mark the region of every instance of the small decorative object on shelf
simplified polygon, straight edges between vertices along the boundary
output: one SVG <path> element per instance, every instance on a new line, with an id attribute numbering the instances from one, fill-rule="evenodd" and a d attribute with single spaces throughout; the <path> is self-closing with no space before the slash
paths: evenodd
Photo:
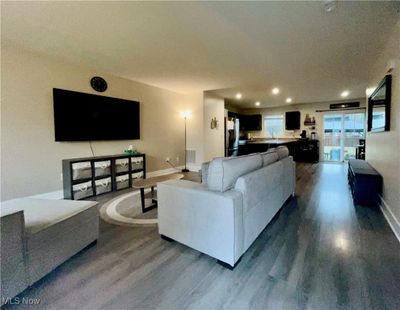
<path id="1" fill-rule="evenodd" d="M 311 132 L 311 140 L 316 140 L 317 139 L 317 135 L 316 132 Z"/>
<path id="2" fill-rule="evenodd" d="M 309 114 L 306 114 L 305 120 L 304 123 L 305 126 L 315 126 L 315 117 L 310 117 Z"/>
<path id="3" fill-rule="evenodd" d="M 125 154 L 130 155 L 134 155 L 140 153 L 135 149 L 134 149 L 132 145 L 129 145 L 128 149 L 125 149 L 124 152 Z"/>
<path id="4" fill-rule="evenodd" d="M 356 150 L 356 159 L 363 160 L 365 160 L 365 139 L 360 139 L 359 141 L 359 145 L 357 145 Z"/>

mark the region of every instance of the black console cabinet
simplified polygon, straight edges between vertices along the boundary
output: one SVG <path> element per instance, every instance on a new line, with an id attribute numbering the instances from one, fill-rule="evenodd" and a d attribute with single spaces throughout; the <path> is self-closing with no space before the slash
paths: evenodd
<path id="1" fill-rule="evenodd" d="M 78 200 L 107 193 L 113 191 L 125 189 L 132 186 L 132 181 L 139 178 L 146 178 L 146 161 L 145 154 L 140 154 L 130 155 L 123 154 L 117 155 L 66 159 L 62 161 L 64 199 Z"/>
<path id="2" fill-rule="evenodd" d="M 301 139 L 296 142 L 296 143 L 294 155 L 294 160 L 297 162 L 304 162 L 315 163 L 319 161 L 319 141 L 317 140 Z"/>
<path id="3" fill-rule="evenodd" d="M 289 155 L 293 156 L 296 162 L 304 162 L 315 163 L 319 161 L 319 140 L 299 139 L 301 140 L 294 141 L 280 142 L 280 143 L 264 141 L 256 142 L 258 141 L 249 142 L 239 145 L 239 155 L 245 155 L 260 152 L 264 152 L 271 148 L 275 148 L 279 146 L 286 146 L 289 151 Z"/>
<path id="4" fill-rule="evenodd" d="M 380 199 L 379 195 L 381 195 L 382 191 L 382 177 L 373 167 L 369 165 L 366 161 L 362 160 L 351 159 L 348 163 L 348 180 L 351 190 L 353 197 L 354 204 L 358 205 L 362 205 L 375 206 L 379 204 Z"/>

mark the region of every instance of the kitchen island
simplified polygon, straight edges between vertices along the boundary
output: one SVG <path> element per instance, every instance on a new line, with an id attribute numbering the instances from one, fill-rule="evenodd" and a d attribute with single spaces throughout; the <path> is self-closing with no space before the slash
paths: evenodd
<path id="1" fill-rule="evenodd" d="M 301 139 L 291 138 L 280 138 L 276 139 L 260 138 L 255 138 L 248 140 L 239 140 L 239 155 L 243 155 L 255 153 L 260 152 L 264 152 L 271 148 L 274 148 L 280 146 L 285 146 L 288 148 L 290 156 L 293 156 L 295 161 L 314 162 L 319 162 L 319 144 L 318 140 Z"/>
<path id="2" fill-rule="evenodd" d="M 264 152 L 271 148 L 282 146 L 287 146 L 289 150 L 290 155 L 294 156 L 294 147 L 298 139 L 288 138 L 271 139 L 259 138 L 247 140 L 239 140 L 239 155 L 244 155 L 259 152 Z"/>

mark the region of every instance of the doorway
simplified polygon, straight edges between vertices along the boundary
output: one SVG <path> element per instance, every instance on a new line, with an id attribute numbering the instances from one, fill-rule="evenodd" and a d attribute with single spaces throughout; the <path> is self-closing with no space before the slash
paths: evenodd
<path id="1" fill-rule="evenodd" d="M 357 145 L 360 145 L 360 139 L 365 139 L 365 113 L 346 112 L 348 113 L 326 113 L 324 116 L 323 149 L 325 161 L 345 161 L 355 158 Z"/>

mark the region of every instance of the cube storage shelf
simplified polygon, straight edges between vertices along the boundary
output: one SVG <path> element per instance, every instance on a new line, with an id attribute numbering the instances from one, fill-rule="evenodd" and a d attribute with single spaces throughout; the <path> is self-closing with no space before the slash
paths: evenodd
<path id="1" fill-rule="evenodd" d="M 114 191 L 125 189 L 131 187 L 133 180 L 140 178 L 146 178 L 146 161 L 145 154 L 140 154 L 130 155 L 123 154 L 117 155 L 66 159 L 62 161 L 64 199 L 77 200 L 100 195 Z"/>

